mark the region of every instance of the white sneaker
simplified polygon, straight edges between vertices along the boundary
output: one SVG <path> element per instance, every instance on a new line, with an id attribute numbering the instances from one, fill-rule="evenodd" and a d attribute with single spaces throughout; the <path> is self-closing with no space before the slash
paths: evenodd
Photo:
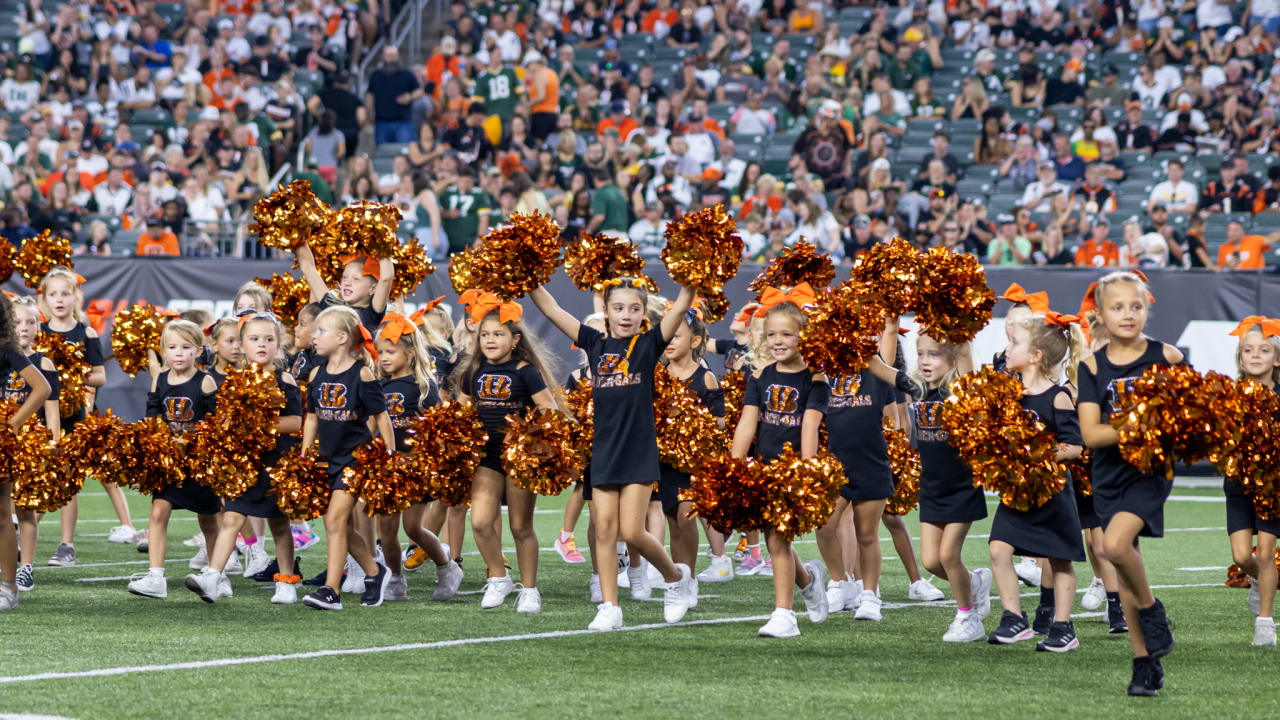
<path id="1" fill-rule="evenodd" d="M 588 630 L 602 631 L 617 630 L 623 628 L 623 616 L 621 608 L 611 603 L 602 603 L 598 605 L 598 610 L 597 614 L 593 620 L 588 626 Z"/>
<path id="2" fill-rule="evenodd" d="M 16 586 L 11 588 L 0 583 L 0 612 L 9 611 L 14 609 L 18 606 L 19 600 L 19 592 Z"/>
<path id="3" fill-rule="evenodd" d="M 1259 617 L 1255 619 L 1255 628 L 1254 637 L 1252 643 L 1255 646 L 1269 646 L 1274 647 L 1277 643 L 1277 637 L 1275 625 L 1272 618 Z"/>
<path id="4" fill-rule="evenodd" d="M 647 569 L 648 563 L 641 558 L 637 557 L 633 561 L 633 564 L 628 566 L 626 574 L 628 578 L 628 586 L 633 600 L 642 601 L 647 601 L 651 599 L 652 587 L 649 582 Z M 638 561 L 640 565 L 635 565 L 634 561 Z"/>
<path id="5" fill-rule="evenodd" d="M 346 577 L 343 581 L 340 589 L 342 593 L 357 594 L 362 594 L 365 588 L 364 583 L 366 575 L 361 565 L 348 555 L 345 566 Z"/>
<path id="6" fill-rule="evenodd" d="M 646 578 L 650 587 L 651 587 L 663 584 L 665 581 L 660 572 L 650 563 L 645 562 L 647 570 Z"/>
<path id="7" fill-rule="evenodd" d="M 1256 580 L 1251 581 L 1247 600 L 1247 604 L 1249 609 L 1255 617 L 1260 615 L 1260 608 L 1261 596 L 1259 584 Z"/>
<path id="8" fill-rule="evenodd" d="M 971 572 L 971 592 L 974 615 L 977 617 L 981 631 L 981 622 L 989 615 L 991 606 L 990 591 L 992 583 L 992 576 L 990 570 L 986 568 L 980 568 Z"/>
<path id="9" fill-rule="evenodd" d="M 1041 581 L 1042 571 L 1037 562 L 1032 558 L 1024 556 L 1014 568 L 1017 575 L 1024 584 L 1034 587 L 1038 587 Z"/>
<path id="10" fill-rule="evenodd" d="M 264 542 L 260 539 L 248 548 L 243 575 L 247 577 L 251 577 L 258 574 L 263 571 L 269 566 L 271 558 L 266 553 L 264 547 Z"/>
<path id="11" fill-rule="evenodd" d="M 698 605 L 700 589 L 697 577 L 695 576 L 690 579 L 689 586 L 689 593 L 687 599 L 689 602 L 690 609 L 695 609 Z"/>
<path id="12" fill-rule="evenodd" d="M 975 614 L 971 612 L 965 615 L 957 614 L 943 638 L 943 642 L 966 643 L 981 640 L 985 634 L 983 626 Z"/>
<path id="13" fill-rule="evenodd" d="M 232 587 L 228 576 L 224 573 L 222 573 L 217 586 L 217 595 L 218 599 L 233 597 Z"/>
<path id="14" fill-rule="evenodd" d="M 107 538 L 108 542 L 117 543 L 128 543 L 132 542 L 137 534 L 137 530 L 133 527 L 128 525 L 120 525 L 112 528 L 109 532 Z"/>
<path id="15" fill-rule="evenodd" d="M 854 617 L 858 620 L 881 621 L 882 619 L 881 610 L 882 602 L 875 592 L 868 590 L 864 590 L 860 595 Z"/>
<path id="16" fill-rule="evenodd" d="M 793 611 L 782 608 L 775 608 L 767 623 L 758 629 L 758 637 L 785 638 L 795 637 L 800 635 L 795 615 Z"/>
<path id="17" fill-rule="evenodd" d="M 204 546 L 200 546 L 198 552 L 188 563 L 189 569 L 196 570 L 202 570 L 208 567 L 209 561 L 207 551 Z"/>
<path id="18" fill-rule="evenodd" d="M 697 581 L 710 583 L 723 582 L 727 582 L 734 579 L 734 573 L 732 560 L 728 556 L 722 555 L 718 557 L 712 556 L 709 567 L 697 575 Z"/>
<path id="19" fill-rule="evenodd" d="M 455 561 L 451 560 L 443 566 L 437 566 L 436 586 L 432 597 L 433 601 L 447 601 L 455 595 L 464 577 L 463 571 Z"/>
<path id="20" fill-rule="evenodd" d="M 921 579 L 910 584 L 908 594 L 909 599 L 920 601 L 938 601 L 944 599 L 944 593 L 933 585 L 930 580 L 922 577 Z"/>
<path id="21" fill-rule="evenodd" d="M 240 557 L 238 552 L 234 551 L 231 554 L 223 571 L 226 575 L 237 574 L 243 574 L 243 567 L 241 563 Z"/>
<path id="22" fill-rule="evenodd" d="M 826 593 L 829 612 L 839 612 L 845 609 L 847 603 L 849 602 L 846 596 L 846 587 L 851 584 L 846 580 L 838 580 L 832 579 L 828 581 Z"/>
<path id="23" fill-rule="evenodd" d="M 273 604 L 297 604 L 297 589 L 295 584 L 280 582 L 275 582 L 276 589 L 270 601 Z"/>
<path id="24" fill-rule="evenodd" d="M 193 536 L 183 541 L 183 545 L 189 547 L 204 547 L 206 543 L 202 532 L 196 532 Z"/>
<path id="25" fill-rule="evenodd" d="M 196 594 L 204 601 L 211 604 L 215 602 L 220 595 L 219 587 L 223 574 L 206 566 L 199 574 L 190 574 L 186 576 L 184 584 L 186 588 Z"/>
<path id="26" fill-rule="evenodd" d="M 671 583 L 664 583 L 664 621 L 669 624 L 679 622 L 687 612 L 690 607 L 688 595 L 691 590 L 690 586 L 691 574 L 689 567 L 685 564 L 681 563 L 675 565 L 680 574 L 680 579 Z"/>
<path id="27" fill-rule="evenodd" d="M 524 614 L 536 614 L 541 612 L 542 606 L 540 591 L 536 588 L 522 588 L 519 592 L 516 607 L 517 613 Z"/>
<path id="28" fill-rule="evenodd" d="M 628 588 L 630 583 L 628 573 L 630 562 L 629 554 L 625 549 L 617 553 L 618 565 L 618 588 Z M 625 548 L 625 543 L 619 545 Z"/>
<path id="29" fill-rule="evenodd" d="M 1092 611 L 1101 608 L 1106 599 L 1106 592 L 1104 583 L 1100 578 L 1094 577 L 1090 584 L 1084 593 L 1081 602 L 1082 607 L 1086 610 Z"/>
<path id="30" fill-rule="evenodd" d="M 407 581 L 403 574 L 398 575 L 392 574 L 387 583 L 383 596 L 383 601 L 407 601 Z"/>
<path id="31" fill-rule="evenodd" d="M 155 575 L 149 572 L 133 575 L 128 585 L 128 592 L 140 596 L 161 599 L 167 598 L 167 583 L 164 575 Z"/>
<path id="32" fill-rule="evenodd" d="M 487 579 L 481 603 L 481 609 L 493 609 L 499 607 L 510 593 L 514 591 L 515 587 L 513 582 L 508 574 L 500 577 L 491 577 Z"/>
<path id="33" fill-rule="evenodd" d="M 814 623 L 824 622 L 828 615 L 829 610 L 827 602 L 827 596 L 824 590 L 824 582 L 825 572 L 820 563 L 816 561 L 811 561 L 803 565 L 811 577 L 811 582 L 805 587 L 801 589 L 801 594 L 805 601 L 807 614 L 810 621 Z"/>

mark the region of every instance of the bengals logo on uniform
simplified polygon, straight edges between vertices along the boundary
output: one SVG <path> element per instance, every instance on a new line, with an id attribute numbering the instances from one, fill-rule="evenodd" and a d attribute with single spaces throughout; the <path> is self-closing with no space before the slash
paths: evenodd
<path id="1" fill-rule="evenodd" d="M 319 404 L 321 408 L 332 410 L 336 410 L 345 409 L 347 398 L 347 387 L 341 383 L 322 383 L 320 390 L 320 395 Z"/>
<path id="2" fill-rule="evenodd" d="M 18 391 L 25 389 L 26 383 L 18 372 L 14 371 L 9 374 L 5 390 Z"/>
<path id="3" fill-rule="evenodd" d="M 194 420 L 193 404 L 190 398 L 180 397 L 170 397 L 165 399 L 166 416 L 168 421 L 175 422 L 188 422 Z"/>
<path id="4" fill-rule="evenodd" d="M 597 375 L 613 375 L 621 372 L 622 356 L 615 353 L 608 353 L 602 355 L 597 364 Z"/>
<path id="5" fill-rule="evenodd" d="M 796 412 L 798 407 L 799 393 L 798 389 L 785 385 L 770 385 L 766 391 L 766 407 L 769 411 L 788 414 Z"/>
<path id="6" fill-rule="evenodd" d="M 404 414 L 405 410 L 405 396 L 401 393 L 389 393 L 384 396 L 388 414 L 392 416 L 400 416 Z"/>
<path id="7" fill-rule="evenodd" d="M 304 355 L 300 353 L 293 363 L 291 370 L 291 374 L 297 377 L 301 376 L 303 370 L 306 362 L 306 359 Z"/>
<path id="8" fill-rule="evenodd" d="M 510 376 L 503 374 L 487 374 L 479 377 L 476 382 L 477 388 L 477 397 L 487 400 L 505 400 L 511 398 L 512 384 Z"/>
<path id="9" fill-rule="evenodd" d="M 856 394 L 860 390 L 861 376 L 846 376 L 834 379 L 831 383 L 831 394 L 837 396 L 848 396 Z"/>

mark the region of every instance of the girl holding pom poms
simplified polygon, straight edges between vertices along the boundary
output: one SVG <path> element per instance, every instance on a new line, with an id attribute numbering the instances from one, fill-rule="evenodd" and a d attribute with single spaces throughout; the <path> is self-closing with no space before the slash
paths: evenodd
<path id="1" fill-rule="evenodd" d="M 423 334 L 414 322 L 398 313 L 389 313 L 379 331 L 376 342 L 381 379 L 381 386 L 395 438 L 397 452 L 407 453 L 412 451 L 409 431 L 413 419 L 421 410 L 438 405 L 440 397 L 430 356 L 423 341 Z M 386 600 L 407 600 L 407 584 L 403 575 L 404 563 L 399 555 L 398 526 L 403 519 L 403 528 L 411 541 L 437 566 L 437 584 L 432 600 L 445 601 L 455 594 L 463 576 L 461 568 L 451 560 L 435 534 L 423 527 L 422 521 L 430 498 L 413 504 L 403 515 L 395 514 L 378 518 L 379 531 L 388 567 L 392 573 L 386 592 Z"/>
<path id="2" fill-rule="evenodd" d="M 60 413 L 58 399 L 60 384 L 59 373 L 51 361 L 32 347 L 40 327 L 38 310 L 35 299 L 30 297 L 15 297 L 13 304 L 16 335 L 20 351 L 34 367 L 38 369 L 50 386 L 50 395 L 37 415 L 50 432 L 52 441 L 56 443 L 60 438 Z M 20 562 L 17 577 L 17 586 L 20 591 L 31 591 L 34 587 L 33 563 L 38 535 L 38 523 L 44 513 L 28 508 L 17 508 L 20 541 Z M 25 381 L 19 371 L 12 370 L 7 374 L 2 393 L 5 400 L 11 400 L 21 406 L 33 391 L 33 386 Z"/>
<path id="3" fill-rule="evenodd" d="M 16 435 L 24 423 L 41 408 L 50 395 L 50 386 L 39 368 L 32 365 L 20 349 L 16 332 L 14 308 L 7 295 L 0 294 L 0 378 L 10 378 L 15 374 L 32 390 L 12 414 L 7 428 L 0 428 L 0 432 Z M 13 515 L 12 481 L 0 481 L 0 611 L 12 610 L 18 603 L 18 589 L 16 581 L 19 560 L 16 535 L 11 519 Z M 6 443 L 16 443 L 16 439 L 10 438 Z"/>
<path id="4" fill-rule="evenodd" d="M 203 332 L 193 323 L 176 319 L 166 324 L 161 336 L 164 370 L 152 350 L 148 350 L 151 385 L 147 400 L 147 417 L 162 417 L 175 436 L 192 432 L 205 415 L 213 411 L 217 386 L 212 376 L 196 367 L 196 358 L 203 344 Z M 164 573 L 167 531 L 172 510 L 187 510 L 195 513 L 207 547 L 212 547 L 218 532 L 217 516 L 221 509 L 221 501 L 209 487 L 188 478 L 153 495 L 148 528 L 149 571 L 134 577 L 128 584 L 128 591 L 136 595 L 160 599 L 167 597 L 167 584 Z M 231 593 L 229 580 L 216 589 L 228 597 Z"/>
<path id="5" fill-rule="evenodd" d="M 207 333 L 213 357 L 206 370 L 220 387 L 230 368 L 238 367 L 243 362 L 244 356 L 237 319 L 222 318 L 215 321 L 209 326 Z M 247 313 L 252 314 L 254 310 Z"/>
<path id="6" fill-rule="evenodd" d="M 475 404 L 489 438 L 483 458 L 473 480 L 471 498 L 472 533 L 489 573 L 480 606 L 484 609 L 498 608 L 515 588 L 504 563 L 498 526 L 504 492 L 508 506 L 508 517 L 523 585 L 516 604 L 517 613 L 540 613 L 541 596 L 536 584 L 539 551 L 532 523 L 536 494 L 514 485 L 505 473 L 502 460 L 508 415 L 523 416 L 528 407 L 553 408 L 557 407 L 546 379 L 550 377 L 546 352 L 521 322 L 522 308 L 514 302 L 504 302 L 493 293 L 481 293 L 467 310 L 477 329 L 475 350 L 455 372 L 461 401 Z"/>
<path id="7" fill-rule="evenodd" d="M 1079 370 L 1079 418 L 1084 445 L 1093 450 L 1092 477 L 1095 509 L 1104 529 L 1105 556 L 1115 566 L 1119 580 L 1120 595 L 1134 654 L 1132 678 L 1128 694 L 1154 696 L 1163 685 L 1163 670 L 1159 660 L 1173 649 L 1174 639 L 1164 607 L 1152 594 L 1138 542 L 1140 536 L 1159 537 L 1163 536 L 1163 507 L 1172 487 L 1164 478 L 1144 473 L 1123 459 L 1118 447 L 1119 433 L 1110 423 L 1118 386 L 1139 378 L 1151 366 L 1182 364 L 1184 357 L 1175 347 L 1149 339 L 1143 334 L 1150 302 L 1146 283 L 1133 272 L 1113 272 L 1100 279 L 1094 291 L 1094 301 L 1109 342 L 1080 363 Z"/>
<path id="8" fill-rule="evenodd" d="M 1234 562 L 1244 570 L 1251 579 L 1248 603 L 1256 617 L 1253 646 L 1276 646 L 1276 633 L 1272 610 L 1277 587 L 1277 567 L 1271 560 L 1274 556 L 1277 538 L 1280 533 L 1280 518 L 1267 519 L 1260 517 L 1252 498 L 1246 495 L 1240 482 L 1229 477 L 1224 480 L 1227 515 L 1227 530 Z M 1280 393 L 1280 319 L 1251 317 L 1241 322 L 1231 334 L 1239 339 L 1236 355 L 1239 378 L 1259 383 Z M 1253 549 L 1253 537 L 1257 534 L 1256 554 Z"/>
<path id="9" fill-rule="evenodd" d="M 316 609 L 342 610 L 340 591 L 343 571 L 348 551 L 365 574 L 365 588 L 360 601 L 363 606 L 380 606 L 390 574 L 386 567 L 376 562 L 369 550 L 369 543 L 349 526 L 356 499 L 343 480 L 343 469 L 352 463 L 354 450 L 372 439 L 369 420 L 373 421 L 387 449 L 396 447 L 394 433 L 382 391 L 372 368 L 376 350 L 371 334 L 361 325 L 361 318 L 353 308 L 329 307 L 317 317 L 313 348 L 324 363 L 314 369 L 309 380 L 301 450 L 304 454 L 316 445 L 320 456 L 326 461 L 332 497 L 324 517 L 327 547 L 327 582 L 305 598 L 304 603 Z"/>
<path id="10" fill-rule="evenodd" d="M 656 364 L 691 306 L 695 291 L 684 287 L 657 327 L 644 328 L 648 295 L 644 280 L 608 280 L 603 292 L 606 333 L 602 333 L 581 323 L 558 304 L 544 286 L 531 291 L 530 299 L 547 318 L 587 353 L 592 381 L 594 426 L 590 472 L 592 488 L 591 513 L 597 539 L 619 538 L 655 566 L 665 579 L 664 618 L 669 624 L 681 620 L 691 605 L 692 579 L 689 566 L 674 564 L 658 540 L 645 530 L 645 523 L 653 482 L 660 476 L 653 402 Z M 614 630 L 622 627 L 623 619 L 619 604 L 613 554 L 593 553 L 603 598 L 589 630 Z"/>
<path id="11" fill-rule="evenodd" d="M 325 309 L 337 306 L 347 306 L 357 313 L 363 327 L 370 333 L 376 331 L 386 311 L 394 277 L 394 265 L 391 259 L 377 259 L 365 256 L 345 258 L 340 286 L 331 292 L 316 266 L 315 256 L 309 245 L 303 244 L 296 249 L 298 264 L 311 290 L 311 300 L 321 305 Z"/>
<path id="12" fill-rule="evenodd" d="M 1048 637 L 1036 645 L 1036 650 L 1065 653 L 1079 646 L 1070 617 L 1077 585 L 1072 563 L 1085 560 L 1073 490 L 1069 483 L 1041 506 L 1018 511 L 1002 503 L 997 509 L 991 529 L 989 547 L 993 573 L 1004 610 L 999 626 L 989 637 L 990 644 L 1011 644 L 1031 638 L 1041 630 L 1032 629 L 1021 609 L 1018 578 L 1012 560 L 1013 553 L 1047 559 L 1052 577 L 1042 590 L 1041 603 L 1035 614 L 1038 625 L 1044 617 Z M 1079 458 L 1082 448 L 1076 411 L 1069 391 L 1058 383 L 1060 369 L 1067 358 L 1078 361 L 1085 343 L 1076 326 L 1076 316 L 1064 316 L 1047 309 L 1042 313 L 1004 325 L 1008 342 L 1003 354 L 1009 370 L 1019 374 L 1023 386 L 1022 407 L 1031 411 L 1058 443 L 1057 462 Z"/>
<path id="13" fill-rule="evenodd" d="M 773 287 L 762 291 L 758 316 L 763 317 L 764 340 L 771 362 L 753 372 L 748 378 L 740 419 L 734 433 L 731 451 L 732 458 L 746 458 L 754 443 L 758 460 L 767 463 L 782 453 L 785 444 L 797 449 L 802 459 L 812 458 L 819 450 L 819 428 L 827 406 L 829 391 L 825 377 L 809 368 L 797 349 L 801 330 L 807 321 L 802 307 L 814 301 L 813 290 L 804 282 L 786 293 Z M 816 560 L 803 565 L 789 542 L 771 528 L 764 531 L 773 567 L 775 607 L 769 621 L 757 631 L 760 637 L 796 637 L 799 632 L 792 606 L 795 586 L 801 588 L 810 621 L 817 623 L 825 621 L 828 610 L 821 565 Z"/>
<path id="14" fill-rule="evenodd" d="M 293 604 L 297 602 L 296 585 L 301 579 L 295 571 L 293 542 L 288 520 L 279 510 L 266 468 L 274 465 L 297 444 L 293 436 L 302 426 L 301 394 L 292 375 L 283 370 L 283 329 L 275 316 L 268 312 L 252 312 L 239 320 L 239 345 L 246 361 L 272 371 L 285 400 L 275 427 L 277 434 L 274 447 L 261 458 L 257 481 L 241 496 L 225 503 L 215 544 L 209 553 L 208 565 L 199 575 L 187 575 L 185 586 L 209 604 L 221 597 L 220 587 L 230 586 L 224 569 L 236 549 L 236 536 L 248 518 L 264 518 L 273 536 L 279 571 L 274 576 L 276 590 L 271 599 L 272 604 Z M 255 545 L 263 542 L 259 537 Z"/>
<path id="15" fill-rule="evenodd" d="M 103 354 L 97 332 L 85 323 L 80 278 L 64 266 L 56 266 L 41 280 L 38 298 L 40 308 L 46 319 L 41 330 L 58 334 L 64 339 L 78 344 L 92 369 L 85 383 L 88 387 L 85 408 L 63 420 L 63 431 L 69 434 L 92 406 L 93 389 L 104 386 L 106 379 Z M 62 567 L 75 565 L 74 537 L 78 513 L 78 499 L 74 498 L 60 511 L 61 527 L 61 541 L 49 564 Z M 102 483 L 121 524 L 111 529 L 107 541 L 121 543 L 134 542 L 139 534 L 134 528 L 123 492 L 115 483 Z"/>

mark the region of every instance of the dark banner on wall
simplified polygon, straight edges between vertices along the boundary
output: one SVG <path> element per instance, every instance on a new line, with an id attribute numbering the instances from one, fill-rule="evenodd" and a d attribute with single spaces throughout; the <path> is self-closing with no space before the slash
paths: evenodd
<path id="1" fill-rule="evenodd" d="M 1197 368 L 1235 374 L 1235 340 L 1227 335 L 1239 319 L 1252 314 L 1266 315 L 1280 310 L 1280 276 L 1255 274 L 1220 275 L 1182 271 L 1150 272 L 1152 291 L 1157 300 L 1148 325 L 1148 335 L 1184 348 Z M 247 281 L 289 270 L 288 262 L 185 258 L 171 259 L 96 258 L 87 256 L 76 258 L 76 270 L 87 279 L 83 288 L 86 301 L 111 306 L 113 313 L 141 300 L 179 311 L 194 307 L 205 309 L 216 317 L 229 315 L 236 290 Z M 1074 313 L 1087 286 L 1100 276 L 1096 270 L 1084 269 L 989 268 L 988 283 L 999 292 L 1015 281 L 1030 291 L 1047 290 L 1054 310 Z M 130 420 L 142 416 L 148 384 L 146 375 L 130 378 L 108 359 L 108 381 L 99 395 L 99 404 Z M 553 329 L 527 301 L 523 301 L 530 330 L 542 337 L 560 360 L 560 374 L 568 373 L 579 361 L 568 339 Z M 555 276 L 548 288 L 567 310 L 581 318 L 593 311 L 590 295 L 577 290 L 562 272 Z M 427 279 L 407 304 L 407 311 L 442 294 L 448 303 L 456 300 L 443 267 Z M 975 339 L 974 353 L 981 361 L 1004 346 L 1003 324 L 997 320 Z M 746 287 L 761 268 L 744 265 L 727 290 L 735 311 L 752 298 Z M 661 268 L 649 268 L 664 292 L 675 294 L 676 287 Z M 19 293 L 31 292 L 16 277 L 5 284 L 5 289 Z M 728 320 L 711 327 L 713 337 L 729 337 Z M 109 354 L 109 319 L 102 329 L 104 352 Z M 847 277 L 847 269 L 840 268 L 837 278 Z M 996 307 L 997 316 L 1003 313 L 1004 303 Z M 453 317 L 460 320 L 460 310 L 453 308 Z"/>

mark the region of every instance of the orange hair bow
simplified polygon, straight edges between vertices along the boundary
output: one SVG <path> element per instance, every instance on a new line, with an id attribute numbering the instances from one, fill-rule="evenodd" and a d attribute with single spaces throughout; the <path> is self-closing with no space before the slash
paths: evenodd
<path id="1" fill-rule="evenodd" d="M 426 303 L 417 311 L 410 316 L 416 323 L 420 317 L 425 317 L 425 314 L 441 304 L 445 297 L 445 295 L 441 295 Z"/>
<path id="2" fill-rule="evenodd" d="M 372 336 L 368 330 L 361 324 L 358 328 L 362 344 L 371 357 L 377 359 L 377 349 Z"/>
<path id="3" fill-rule="evenodd" d="M 242 333 L 246 323 L 252 320 L 267 319 L 277 322 L 279 321 L 273 313 L 269 312 L 246 312 L 237 317 L 237 334 Z M 208 336 L 217 324 L 216 322 L 209 326 L 205 333 Z"/>
<path id="4" fill-rule="evenodd" d="M 812 305 L 816 299 L 814 291 L 808 283 L 800 283 L 785 293 L 780 289 L 773 287 L 767 287 L 761 292 L 759 309 L 755 312 L 755 317 L 763 317 L 774 307 L 783 303 L 790 302 L 802 309 L 808 305 Z"/>
<path id="5" fill-rule="evenodd" d="M 11 300 L 17 297 L 17 295 L 7 290 L 4 290 L 3 292 L 5 296 Z"/>
<path id="6" fill-rule="evenodd" d="M 1082 318 L 1086 313 L 1096 311 L 1097 307 L 1096 303 L 1095 294 L 1098 283 L 1095 281 L 1089 285 L 1082 299 L 1078 313 Z"/>
<path id="7" fill-rule="evenodd" d="M 625 284 L 635 288 L 646 288 L 647 284 L 643 278 L 634 278 L 627 280 L 620 278 L 609 279 L 600 284 L 602 289 L 611 287 L 620 286 Z"/>
<path id="8" fill-rule="evenodd" d="M 1255 327 L 1259 328 L 1264 338 L 1271 337 L 1280 337 L 1280 319 L 1269 318 L 1261 316 L 1249 316 L 1242 320 L 1234 330 L 1228 335 L 1242 338 L 1251 330 Z"/>
<path id="9" fill-rule="evenodd" d="M 736 324 L 739 323 L 745 325 L 749 324 L 759 306 L 755 303 L 748 303 L 735 318 L 733 322 Z"/>
<path id="10" fill-rule="evenodd" d="M 473 303 L 467 308 L 473 323 L 479 323 L 491 312 L 498 311 L 500 323 L 519 322 L 522 317 L 523 311 L 521 306 L 514 302 L 504 302 L 494 293 L 484 292 L 479 294 Z"/>
<path id="11" fill-rule="evenodd" d="M 1000 297 L 1013 303 L 1019 303 L 1026 304 L 1035 314 L 1042 314 L 1049 311 L 1049 299 L 1047 292 L 1041 291 L 1033 293 L 1027 293 L 1018 283 L 1012 283 Z"/>
<path id="12" fill-rule="evenodd" d="M 379 341 L 384 339 L 394 344 L 398 343 L 401 338 L 416 332 L 417 326 L 413 320 L 398 313 L 388 313 L 378 334 Z"/>
<path id="13" fill-rule="evenodd" d="M 460 294 L 459 299 L 460 304 L 466 309 L 469 310 L 470 306 L 476 302 L 484 292 L 476 288 L 472 288 L 467 290 Z"/>
<path id="14" fill-rule="evenodd" d="M 79 286 L 83 286 L 86 281 L 86 278 L 78 273 L 74 273 L 72 273 L 76 279 Z"/>
<path id="15" fill-rule="evenodd" d="M 1044 314 L 1044 321 L 1048 324 L 1055 326 L 1063 330 L 1068 329 L 1071 324 L 1080 324 L 1080 317 L 1076 315 L 1067 315 L 1050 310 L 1046 310 Z"/>
<path id="16" fill-rule="evenodd" d="M 354 262 L 360 262 L 363 257 L 362 270 L 362 274 L 371 276 L 376 279 L 380 279 L 380 261 L 376 258 L 364 255 L 348 255 L 340 258 L 343 267 Z"/>

